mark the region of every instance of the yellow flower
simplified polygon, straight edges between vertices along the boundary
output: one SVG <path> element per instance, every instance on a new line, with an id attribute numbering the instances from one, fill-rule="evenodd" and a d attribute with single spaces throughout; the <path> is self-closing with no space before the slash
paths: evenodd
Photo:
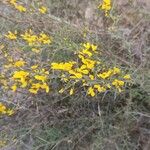
<path id="1" fill-rule="evenodd" d="M 116 79 L 112 82 L 112 85 L 117 86 L 115 87 L 124 86 L 124 81 Z"/>
<path id="2" fill-rule="evenodd" d="M 98 92 L 105 92 L 106 91 L 106 87 L 105 89 L 104 87 L 99 85 L 100 84 L 95 84 L 94 86 L 95 90 L 96 88 Z"/>
<path id="3" fill-rule="evenodd" d="M 14 65 L 11 64 L 7 64 L 9 65 L 4 65 L 4 69 L 5 67 L 7 69 L 12 67 Z"/>
<path id="4" fill-rule="evenodd" d="M 113 71 L 114 76 L 115 74 L 119 74 L 121 72 L 119 68 L 115 67 L 114 66 Z"/>
<path id="5" fill-rule="evenodd" d="M 89 56 L 90 58 L 93 54 L 88 50 L 86 49 L 81 52 L 78 52 L 83 55 L 84 55 L 84 54 Z"/>
<path id="6" fill-rule="evenodd" d="M 87 69 L 91 69 L 89 70 L 93 69 L 96 63 L 96 61 L 86 58 L 82 58 L 82 63 L 86 65 Z"/>
<path id="7" fill-rule="evenodd" d="M 86 65 L 82 65 L 80 68 L 81 70 L 82 68 L 82 70 L 87 68 L 87 66 Z"/>
<path id="8" fill-rule="evenodd" d="M 42 86 L 41 85 L 40 83 L 33 83 L 31 87 L 31 88 L 38 89 Z"/>
<path id="9" fill-rule="evenodd" d="M 42 86 L 41 84 L 41 87 L 43 90 L 44 88 L 47 94 L 49 91 L 49 87 L 45 82 Z"/>
<path id="10" fill-rule="evenodd" d="M 83 45 L 86 49 L 90 49 L 91 45 L 91 44 L 87 42 L 88 43 L 84 43 Z"/>
<path id="11" fill-rule="evenodd" d="M 55 70 L 61 70 L 66 71 L 70 71 L 75 63 L 76 62 L 67 62 L 65 63 L 51 63 L 51 68 Z"/>
<path id="12" fill-rule="evenodd" d="M 40 50 L 36 48 L 32 48 L 31 50 L 36 53 L 39 53 L 40 51 Z"/>
<path id="13" fill-rule="evenodd" d="M 28 72 L 24 71 L 15 71 L 13 75 L 14 80 L 15 79 L 19 79 L 27 77 L 29 74 Z"/>
<path id="14" fill-rule="evenodd" d="M 15 8 L 19 11 L 22 12 L 26 12 L 26 8 L 24 6 L 16 4 L 14 4 Z"/>
<path id="15" fill-rule="evenodd" d="M 91 47 L 94 52 L 97 50 L 97 46 L 92 44 Z"/>
<path id="16" fill-rule="evenodd" d="M 84 50 L 81 50 L 83 51 L 79 53 L 83 54 L 87 54 L 90 58 L 93 54 L 92 55 L 93 52 L 96 53 L 97 47 L 96 45 L 91 44 L 87 42 L 88 43 L 85 43 L 83 44 Z"/>
<path id="17" fill-rule="evenodd" d="M 106 86 L 109 90 L 111 87 L 111 85 L 110 84 L 106 84 Z"/>
<path id="18" fill-rule="evenodd" d="M 89 75 L 89 78 L 92 80 L 94 80 L 94 76 L 93 75 Z"/>
<path id="19" fill-rule="evenodd" d="M 17 89 L 17 87 L 15 83 L 12 87 L 11 85 L 11 89 L 13 90 L 14 93 Z"/>
<path id="20" fill-rule="evenodd" d="M 101 73 L 97 75 L 98 77 L 104 79 L 108 78 L 112 75 L 112 71 L 110 69 L 109 71 Z"/>
<path id="21" fill-rule="evenodd" d="M 31 89 L 33 88 L 29 89 L 29 92 L 35 94 L 37 94 L 38 90 L 39 89 Z"/>
<path id="22" fill-rule="evenodd" d="M 27 86 L 27 82 L 25 78 L 23 76 L 20 81 L 22 85 L 20 86 L 23 88 L 25 88 Z"/>
<path id="23" fill-rule="evenodd" d="M 49 71 L 45 71 L 44 74 L 48 75 L 49 73 Z"/>
<path id="24" fill-rule="evenodd" d="M 43 82 L 47 79 L 46 76 L 39 75 L 35 75 L 34 78 Z"/>
<path id="25" fill-rule="evenodd" d="M 48 84 L 44 83 L 43 84 L 39 83 L 33 83 L 30 89 L 29 90 L 30 93 L 37 94 L 37 92 L 41 89 L 39 88 L 44 89 L 45 89 L 46 93 L 50 92 L 49 91 L 49 87 Z"/>
<path id="26" fill-rule="evenodd" d="M 11 40 L 16 40 L 17 38 L 16 34 L 17 36 L 17 31 L 16 31 L 13 33 L 10 31 L 7 32 L 9 33 L 4 36 Z"/>
<path id="27" fill-rule="evenodd" d="M 16 61 L 14 64 L 15 67 L 21 67 L 25 65 L 25 61 L 19 60 L 21 61 Z"/>
<path id="28" fill-rule="evenodd" d="M 32 46 L 36 44 L 37 44 L 38 38 L 36 35 L 34 35 L 32 30 L 30 29 L 29 31 L 25 31 L 25 33 L 23 34 L 21 34 L 21 37 L 30 45 L 28 46 Z"/>
<path id="29" fill-rule="evenodd" d="M 9 108 L 6 112 L 8 116 L 10 116 L 14 114 L 14 110 L 10 109 Z"/>
<path id="30" fill-rule="evenodd" d="M 47 35 L 43 33 L 41 33 L 38 40 L 40 40 L 38 41 L 44 44 L 50 44 L 51 42 L 51 38 Z"/>
<path id="31" fill-rule="evenodd" d="M 62 89 L 59 90 L 59 93 L 63 93 L 64 91 L 63 87 Z"/>
<path id="32" fill-rule="evenodd" d="M 27 86 L 27 80 L 26 82 L 27 78 L 27 75 L 28 77 L 29 73 L 25 71 L 20 70 L 22 71 L 15 71 L 13 75 L 13 79 L 15 79 L 13 80 L 18 79 L 16 80 L 22 84 L 21 87 L 24 88 Z M 15 88 L 17 87 L 13 86 L 12 87 L 12 88 L 15 92 Z"/>
<path id="33" fill-rule="evenodd" d="M 91 87 L 89 87 L 88 92 L 87 94 L 92 96 L 93 98 L 95 95 L 95 93 L 93 88 Z"/>
<path id="34" fill-rule="evenodd" d="M 126 74 L 123 78 L 127 80 L 130 80 L 131 78 L 132 77 L 128 74 Z"/>
<path id="35" fill-rule="evenodd" d="M 43 6 L 42 5 L 39 9 L 39 12 L 43 14 L 45 14 L 47 12 L 47 8 Z"/>
<path id="36" fill-rule="evenodd" d="M 111 0 L 103 0 L 103 3 L 99 6 L 99 10 L 100 9 L 104 10 L 105 14 L 105 16 L 108 16 L 108 12 L 110 11 L 112 7 L 111 4 Z"/>
<path id="37" fill-rule="evenodd" d="M 74 91 L 73 87 L 72 89 L 71 87 L 69 94 L 72 95 L 73 95 Z"/>
<path id="38" fill-rule="evenodd" d="M 6 114 L 6 106 L 0 102 L 0 113 L 2 114 Z"/>
<path id="39" fill-rule="evenodd" d="M 8 83 L 7 84 L 7 79 L 1 79 L 0 82 L 3 86 L 7 87 Z"/>
<path id="40" fill-rule="evenodd" d="M 38 65 L 34 65 L 30 67 L 32 68 L 30 69 L 34 69 L 33 70 L 38 68 Z"/>
<path id="41" fill-rule="evenodd" d="M 89 72 L 89 71 L 85 69 L 85 70 L 78 71 L 84 74 L 88 74 Z"/>
<path id="42" fill-rule="evenodd" d="M 124 86 L 124 81 L 116 79 L 112 82 L 112 86 L 113 84 L 116 88 L 116 90 L 117 88 L 119 92 L 123 91 L 121 89 L 122 86 Z"/>
<path id="43" fill-rule="evenodd" d="M 82 73 L 79 73 L 73 70 L 70 70 L 69 73 L 71 74 L 70 78 L 74 79 L 78 78 L 76 79 L 81 79 L 83 77 Z"/>
<path id="44" fill-rule="evenodd" d="M 88 85 L 85 79 L 82 79 L 82 85 L 84 86 L 88 86 Z"/>
<path id="45" fill-rule="evenodd" d="M 16 3 L 16 0 L 10 0 L 10 2 L 9 3 L 13 5 L 17 4 Z"/>
<path id="46" fill-rule="evenodd" d="M 66 78 L 66 77 L 63 73 L 61 76 L 61 80 L 65 82 L 66 82 L 70 79 Z"/>
<path id="47" fill-rule="evenodd" d="M 84 74 L 88 74 L 89 72 L 90 71 L 86 69 L 86 65 L 82 65 L 81 67 L 76 69 L 76 72 Z M 84 68 L 84 66 L 85 66 L 85 67 Z"/>

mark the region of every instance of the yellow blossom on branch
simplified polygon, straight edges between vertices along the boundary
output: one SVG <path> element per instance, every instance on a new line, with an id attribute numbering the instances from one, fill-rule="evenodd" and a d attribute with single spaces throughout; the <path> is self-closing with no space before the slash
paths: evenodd
<path id="1" fill-rule="evenodd" d="M 21 60 L 17 61 L 14 63 L 15 68 L 16 67 L 21 67 L 25 65 L 25 61 Z"/>
<path id="2" fill-rule="evenodd" d="M 122 87 L 124 86 L 124 81 L 116 79 L 112 82 L 112 86 L 113 84 L 116 88 L 116 90 L 117 88 L 120 93 L 122 91 L 121 88 Z"/>
<path id="3" fill-rule="evenodd" d="M 19 5 L 15 3 L 14 5 L 17 10 L 21 12 L 26 12 L 26 8 L 24 6 L 20 5 Z"/>
<path id="4" fill-rule="evenodd" d="M 9 33 L 4 36 L 11 40 L 16 40 L 17 38 L 16 34 L 17 36 L 17 31 L 16 31 L 13 33 L 10 31 L 7 32 Z"/>
<path id="5" fill-rule="evenodd" d="M 96 95 L 94 89 L 95 88 L 89 87 L 87 94 L 93 97 Z"/>
<path id="6" fill-rule="evenodd" d="M 72 89 L 71 87 L 69 94 L 72 95 L 73 95 L 74 91 L 73 87 Z"/>
<path id="7" fill-rule="evenodd" d="M 32 48 L 31 50 L 36 53 L 40 53 L 40 49 L 36 48 Z"/>
<path id="8" fill-rule="evenodd" d="M 112 70 L 108 70 L 107 72 L 104 72 L 97 75 L 98 77 L 104 79 L 109 78 L 112 74 Z"/>
<path id="9" fill-rule="evenodd" d="M 10 0 L 9 3 L 13 5 L 15 5 L 17 0 Z"/>
<path id="10" fill-rule="evenodd" d="M 44 44 L 50 44 L 51 42 L 51 37 L 50 37 L 44 33 L 41 33 L 38 38 L 38 41 Z"/>
<path id="11" fill-rule="evenodd" d="M 21 34 L 21 37 L 30 45 L 28 46 L 32 46 L 37 43 L 38 37 L 39 36 L 34 35 L 32 30 L 31 29 L 27 31 L 26 30 L 24 34 Z"/>
<path id="12" fill-rule="evenodd" d="M 2 103 L 0 101 L 0 114 L 6 114 L 6 106 Z"/>
<path id="13" fill-rule="evenodd" d="M 17 89 L 17 88 L 16 84 L 15 84 L 11 86 L 11 88 L 13 91 L 14 93 Z"/>
<path id="14" fill-rule="evenodd" d="M 5 115 L 6 115 L 10 116 L 14 114 L 14 110 L 7 108 L 1 101 L 0 104 L 0 114 Z"/>
<path id="15" fill-rule="evenodd" d="M 105 92 L 106 90 L 106 88 L 102 86 L 98 85 L 100 84 L 95 84 L 94 86 L 95 90 L 96 88 L 98 92 Z"/>
<path id="16" fill-rule="evenodd" d="M 41 80 L 39 81 L 46 82 L 44 81 L 48 78 L 46 76 L 40 75 L 36 75 L 33 77 L 37 80 Z"/>
<path id="17" fill-rule="evenodd" d="M 59 63 L 51 63 L 51 68 L 55 70 L 61 70 L 66 71 L 70 71 L 75 63 L 76 62 L 71 61 L 73 62 Z"/>
<path id="18" fill-rule="evenodd" d="M 13 78 L 16 79 L 26 78 L 29 74 L 29 72 L 25 71 L 21 71 L 23 70 L 19 71 L 15 71 L 13 75 Z"/>
<path id="19" fill-rule="evenodd" d="M 132 77 L 128 74 L 126 74 L 123 78 L 127 80 L 130 80 L 131 78 Z"/>
<path id="20" fill-rule="evenodd" d="M 105 16 L 109 16 L 109 11 L 110 11 L 112 7 L 111 0 L 103 0 L 102 4 L 100 4 L 98 8 L 104 11 L 105 12 Z"/>
<path id="21" fill-rule="evenodd" d="M 7 112 L 6 112 L 8 116 L 12 116 L 14 114 L 14 110 L 12 109 L 7 109 Z"/>
<path id="22" fill-rule="evenodd" d="M 39 9 L 39 12 L 43 14 L 45 14 L 47 12 L 47 8 L 43 6 L 42 5 Z"/>
<path id="23" fill-rule="evenodd" d="M 38 67 L 38 65 L 34 65 L 30 67 L 32 68 L 30 69 L 37 69 Z"/>

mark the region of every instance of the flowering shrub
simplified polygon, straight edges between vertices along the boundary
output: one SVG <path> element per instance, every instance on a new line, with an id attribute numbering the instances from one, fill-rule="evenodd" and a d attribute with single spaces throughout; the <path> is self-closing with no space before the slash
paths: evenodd
<path id="1" fill-rule="evenodd" d="M 100 0 L 101 4 L 98 6 L 98 1 L 89 0 L 87 1 L 74 0 L 70 1 L 66 0 L 61 1 L 47 0 L 0 0 L 0 30 L 1 28 L 0 37 L 0 123 L 1 127 L 0 138 L 0 149 L 62 149 L 61 146 L 65 149 L 87 149 L 87 145 L 94 149 L 110 149 L 107 147 L 116 147 L 119 149 L 138 149 L 139 145 L 139 136 L 136 137 L 131 133 L 138 121 L 142 118 L 147 120 L 149 114 L 148 83 L 148 70 L 146 62 L 147 58 L 142 54 L 147 54 L 148 28 L 147 20 L 148 14 L 145 8 L 145 3 L 142 10 L 140 6 L 136 7 L 136 2 L 124 2 L 108 0 Z M 140 43 L 139 53 L 142 47 L 143 52 L 136 54 L 136 50 Z M 142 38 L 145 42 L 139 43 Z M 113 138 L 113 143 L 108 141 Z M 119 141 L 117 137 L 121 137 Z"/>
<path id="2" fill-rule="evenodd" d="M 89 42 L 82 43 L 79 50 L 75 52 L 73 57 L 70 61 L 62 62 L 61 60 L 52 62 L 48 60 L 44 61 L 41 59 L 43 51 L 45 52 L 45 49 L 50 47 L 53 43 L 53 38 L 48 34 L 43 31 L 40 32 L 34 31 L 30 27 L 23 31 L 21 30 L 8 31 L 4 36 L 5 42 L 0 47 L 2 57 L 0 58 L 3 63 L 0 67 L 1 68 L 0 83 L 4 92 L 16 92 L 24 90 L 29 94 L 37 94 L 41 92 L 51 93 L 53 90 L 51 84 L 55 78 L 59 85 L 59 89 L 57 89 L 60 94 L 69 92 L 70 96 L 78 92 L 80 88 L 89 96 L 93 97 L 100 93 L 104 93 L 108 91 L 113 91 L 115 90 L 119 92 L 123 91 L 127 82 L 130 82 L 131 76 L 116 66 L 108 66 L 107 63 L 101 60 L 102 56 L 98 46 Z M 23 13 L 32 12 L 20 2 L 16 0 L 11 0 L 7 2 L 19 12 Z M 111 9 L 111 0 L 104 0 L 102 4 L 98 7 L 105 12 L 105 16 L 108 16 Z M 13 115 L 13 110 L 5 108 L 7 107 L 0 102 L 0 110 L 1 114 Z M 48 10 L 46 7 L 41 5 L 38 9 L 38 12 L 42 15 L 46 14 Z M 51 55 L 54 52 L 50 52 Z"/>
<path id="3" fill-rule="evenodd" d="M 29 66 L 31 62 L 30 61 L 26 62 L 27 57 L 26 54 L 24 55 L 24 51 L 20 52 L 25 57 L 21 58 L 17 58 L 11 56 L 12 52 L 13 51 L 4 50 L 5 47 L 2 44 L 1 49 L 1 50 L 4 56 L 3 60 L 5 63 L 2 68 L 3 68 L 3 72 L 1 74 L 1 82 L 4 86 L 5 89 L 8 89 L 8 87 L 12 87 L 10 88 L 15 92 L 19 87 L 24 88 L 28 88 L 30 92 L 36 94 L 40 88 L 46 90 L 44 91 L 49 92 L 49 88 L 47 82 L 47 77 L 49 73 L 45 68 L 39 67 L 41 66 L 37 64 L 35 65 Z M 32 30 L 28 30 L 30 31 L 25 31 L 25 33 L 19 35 L 18 36 L 17 31 L 14 32 L 8 31 L 8 33 L 4 35 L 7 39 L 13 42 L 16 42 L 15 47 L 19 40 L 25 44 L 26 45 L 28 45 L 28 48 L 31 49 L 32 54 L 33 52 L 32 56 L 35 56 L 36 54 L 42 52 L 39 50 L 43 47 L 41 46 L 49 45 L 51 42 L 51 37 L 50 37 L 44 33 L 43 32 L 38 35 L 34 34 Z M 10 79 L 8 82 L 7 78 L 11 78 Z M 20 45 L 17 46 L 20 48 Z"/>
<path id="4" fill-rule="evenodd" d="M 124 74 L 119 68 L 115 67 L 111 68 L 107 68 L 106 64 L 105 64 L 99 60 L 95 57 L 98 53 L 97 48 L 97 46 L 89 43 L 84 43 L 81 50 L 78 51 L 76 55 L 77 59 L 76 61 L 71 61 L 63 63 L 57 63 L 55 62 L 51 63 L 51 68 L 55 71 L 57 71 L 60 78 L 63 83 L 64 87 L 60 90 L 60 94 L 69 88 L 70 88 L 70 95 L 72 95 L 75 89 L 79 87 L 80 84 L 84 89 L 88 90 L 87 91 L 87 94 L 91 96 L 95 96 L 97 92 L 104 92 L 108 90 L 116 89 L 120 92 L 121 92 L 125 84 L 125 82 L 130 80 L 131 79 L 129 74 Z"/>
<path id="5" fill-rule="evenodd" d="M 40 64 L 36 64 L 31 66 L 22 58 L 16 61 L 10 58 L 8 64 L 3 65 L 4 72 L 1 76 L 2 79 L 1 82 L 7 90 L 9 86 L 15 93 L 19 88 L 27 89 L 30 93 L 37 94 L 39 90 L 43 90 L 47 93 L 49 93 L 50 83 L 54 72 L 56 78 L 60 79 L 64 86 L 58 91 L 61 93 L 70 89 L 70 95 L 72 95 L 76 89 L 80 86 L 87 91 L 87 94 L 93 97 L 95 96 L 97 92 L 106 92 L 107 90 L 111 90 L 116 89 L 120 92 L 122 91 L 126 81 L 127 83 L 130 79 L 130 75 L 122 72 L 120 68 L 116 67 L 108 68 L 107 65 L 100 60 L 96 57 L 99 53 L 97 46 L 89 43 L 84 43 L 79 51 L 74 54 L 76 58 L 75 60 L 66 62 L 54 62 L 50 63 L 49 67 L 40 67 Z M 33 46 L 37 44 L 50 44 L 51 42 L 49 38 L 44 33 L 44 39 L 42 36 L 38 38 L 37 36 L 28 34 L 30 35 L 25 35 L 27 36 L 22 35 L 23 38 L 29 46 Z M 10 75 L 10 81 L 7 80 L 8 71 Z M 8 39 L 12 40 L 9 35 L 5 35 Z M 6 55 L 7 60 L 9 55 Z"/>

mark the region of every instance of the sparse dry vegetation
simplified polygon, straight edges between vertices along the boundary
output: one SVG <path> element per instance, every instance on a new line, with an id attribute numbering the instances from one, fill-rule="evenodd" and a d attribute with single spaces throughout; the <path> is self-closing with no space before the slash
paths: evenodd
<path id="1" fill-rule="evenodd" d="M 0 3 L 0 103 L 0 149 L 5 150 L 150 150 L 150 102 L 149 93 L 150 85 L 149 78 L 150 74 L 149 70 L 150 30 L 150 5 L 148 0 L 48 0 L 1 0 Z"/>

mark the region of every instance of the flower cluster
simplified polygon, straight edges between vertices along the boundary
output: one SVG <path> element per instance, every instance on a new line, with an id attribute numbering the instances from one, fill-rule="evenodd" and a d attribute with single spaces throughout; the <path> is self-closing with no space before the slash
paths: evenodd
<path id="1" fill-rule="evenodd" d="M 12 41 L 13 39 L 14 46 L 15 44 L 14 51 L 15 53 L 17 48 L 19 54 L 22 54 L 18 57 L 12 55 L 13 46 L 12 48 L 11 46 L 11 50 L 7 49 L 7 46 L 1 46 L 0 48 L 1 54 L 4 56 L 0 59 L 4 62 L 3 63 L 1 67 L 2 71 L 0 75 L 0 83 L 5 91 L 10 89 L 14 92 L 24 89 L 30 92 L 31 93 L 36 94 L 40 91 L 45 91 L 47 94 L 49 91 L 49 85 L 48 81 L 50 80 L 48 76 L 49 76 L 49 72 L 47 68 L 48 67 L 43 67 L 43 63 L 40 63 L 39 58 L 36 54 L 28 52 L 29 55 L 25 54 L 24 51 L 19 51 L 23 44 L 24 45 L 34 52 L 39 53 L 40 50 L 43 50 L 43 46 L 44 48 L 46 44 L 47 45 L 51 44 L 51 37 L 46 34 L 43 32 L 36 34 L 31 30 L 28 30 L 21 34 L 17 33 L 17 31 L 13 32 L 9 31 L 5 36 L 8 40 Z M 32 60 L 31 61 L 30 56 L 36 58 Z"/>
<path id="2" fill-rule="evenodd" d="M 0 102 L 0 114 L 2 115 L 6 115 L 10 116 L 14 114 L 14 110 L 12 109 L 7 108 L 4 104 Z"/>
<path id="3" fill-rule="evenodd" d="M 7 32 L 9 33 L 4 36 L 11 40 L 16 40 L 17 38 L 17 31 L 16 31 L 13 33 L 10 31 Z"/>
<path id="4" fill-rule="evenodd" d="M 27 31 L 23 34 L 21 34 L 21 37 L 30 45 L 28 46 L 32 46 L 42 44 L 50 44 L 51 42 L 51 37 L 50 37 L 44 33 L 40 33 L 39 35 L 34 34 L 32 30 L 30 29 L 31 30 Z"/>
<path id="5" fill-rule="evenodd" d="M 3 65 L 3 74 L 1 74 L 1 83 L 6 89 L 10 89 L 9 86 L 15 93 L 19 89 L 25 89 L 31 93 L 36 94 L 40 91 L 44 91 L 48 94 L 50 86 L 50 81 L 53 80 L 53 74 L 58 80 L 60 79 L 59 83 L 63 83 L 63 86 L 58 90 L 61 94 L 68 89 L 71 96 L 76 90 L 79 86 L 85 90 L 87 94 L 93 97 L 98 93 L 105 92 L 109 90 L 113 90 L 115 89 L 120 92 L 122 91 L 124 86 L 126 82 L 128 82 L 131 78 L 129 74 L 125 74 L 121 69 L 115 66 L 113 67 L 108 67 L 104 62 L 100 60 L 100 57 L 97 57 L 100 53 L 96 45 L 89 43 L 85 43 L 81 45 L 81 49 L 74 54 L 75 55 L 74 60 L 66 62 L 50 62 L 50 68 L 46 65 L 41 66 L 39 63 L 32 63 L 32 66 L 30 65 L 31 63 L 22 58 L 15 60 L 8 54 L 4 53 L 5 57 L 7 58 L 8 64 Z M 40 35 L 33 34 L 32 30 L 28 30 L 30 31 L 20 35 L 25 42 L 28 45 L 35 48 L 39 44 L 50 44 L 51 42 L 50 37 L 43 33 L 38 34 Z M 12 39 L 7 34 L 6 36 L 7 38 Z M 7 80 L 9 77 L 10 81 L 8 83 Z M 8 77 L 7 74 L 12 74 Z"/>
<path id="6" fill-rule="evenodd" d="M 103 0 L 102 4 L 100 4 L 98 8 L 104 11 L 105 12 L 105 16 L 109 16 L 109 11 L 110 11 L 112 7 L 111 2 L 111 0 Z"/>
<path id="7" fill-rule="evenodd" d="M 120 92 L 122 91 L 123 85 L 124 87 L 126 81 L 130 79 L 130 75 L 123 75 L 122 71 L 119 68 L 115 67 L 107 69 L 106 67 L 102 67 L 106 65 L 105 64 L 95 58 L 94 59 L 94 55 L 98 53 L 97 46 L 89 43 L 85 43 L 84 45 L 83 43 L 83 47 L 77 54 L 77 61 L 72 61 L 61 63 L 63 62 L 59 63 L 53 62 L 51 65 L 51 69 L 52 69 L 58 72 L 62 82 L 64 82 L 64 86 L 61 90 L 60 88 L 60 93 L 64 92 L 69 82 L 71 86 L 70 93 L 71 96 L 74 93 L 75 85 L 83 84 L 81 86 L 85 89 L 87 89 L 87 94 L 91 96 L 95 96 L 97 92 L 104 92 L 111 89 L 116 89 Z"/>
<path id="8" fill-rule="evenodd" d="M 3 87 L 3 89 L 7 90 L 11 89 L 14 93 L 15 92 L 19 89 L 25 89 L 29 91 L 30 93 L 37 94 L 39 90 L 45 90 L 48 94 L 49 90 L 49 86 L 48 79 L 49 81 L 48 74 L 49 76 L 49 71 L 48 71 L 44 68 L 40 67 L 40 65 L 31 65 L 33 66 L 29 67 L 28 63 L 21 59 L 16 61 L 12 60 L 11 63 L 10 65 L 10 63 L 6 65 L 3 66 L 3 73 L 1 73 L 0 78 L 0 83 Z M 8 74 L 11 73 L 11 74 L 9 77 Z"/>
<path id="9" fill-rule="evenodd" d="M 10 2 L 9 0 L 10 4 L 14 6 L 18 11 L 22 12 L 26 12 L 26 8 L 24 6 L 17 3 L 17 0 L 10 0 Z"/>
<path id="10" fill-rule="evenodd" d="M 32 51 L 36 53 L 39 53 L 40 52 L 39 48 L 43 45 L 47 45 L 51 44 L 52 40 L 52 38 L 48 35 L 46 33 L 42 32 L 38 34 L 34 34 L 34 32 L 30 29 L 28 30 L 23 33 L 19 35 L 18 33 L 17 35 L 17 31 L 14 32 L 8 31 L 7 35 L 6 33 L 5 36 L 8 40 L 15 40 L 20 39 L 22 42 L 22 40 L 28 44 L 28 45 L 32 47 Z"/>
<path id="11" fill-rule="evenodd" d="M 9 0 L 9 4 L 13 6 L 14 8 L 20 12 L 26 12 L 27 10 L 28 9 L 21 4 L 19 4 L 18 0 Z M 40 6 L 38 10 L 41 14 L 45 14 L 47 12 L 47 8 L 44 6 Z"/>
<path id="12" fill-rule="evenodd" d="M 49 72 L 46 69 L 42 68 L 41 69 L 38 65 L 34 65 L 30 67 L 30 71 L 24 70 L 20 68 L 18 69 L 20 70 L 15 71 L 13 74 L 11 80 L 12 78 L 12 83 L 13 83 L 11 87 L 11 88 L 14 92 L 19 88 L 23 88 L 28 89 L 29 92 L 35 94 L 37 94 L 39 90 L 45 90 L 47 94 L 49 92 L 49 88 L 48 79 Z M 20 65 L 22 65 L 21 62 L 20 60 Z"/>

